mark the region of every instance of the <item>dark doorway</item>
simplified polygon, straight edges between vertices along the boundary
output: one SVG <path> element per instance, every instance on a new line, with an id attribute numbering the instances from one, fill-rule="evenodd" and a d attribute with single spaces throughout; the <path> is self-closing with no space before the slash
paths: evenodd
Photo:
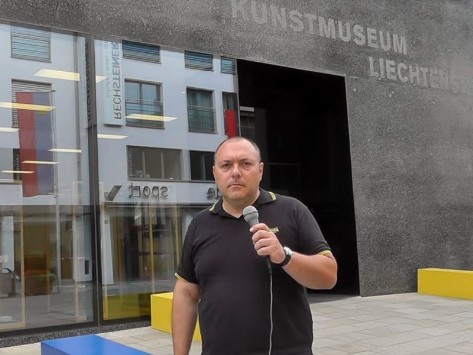
<path id="1" fill-rule="evenodd" d="M 240 60 L 237 62 L 240 108 L 240 123 L 241 135 L 254 139 L 261 147 L 265 170 L 262 187 L 271 191 L 286 194 L 298 198 L 310 208 L 320 225 L 325 237 L 331 246 L 339 265 L 339 276 L 337 286 L 330 292 L 348 294 L 359 294 L 359 281 L 351 170 L 348 124 L 344 77 L 324 74 Z"/>

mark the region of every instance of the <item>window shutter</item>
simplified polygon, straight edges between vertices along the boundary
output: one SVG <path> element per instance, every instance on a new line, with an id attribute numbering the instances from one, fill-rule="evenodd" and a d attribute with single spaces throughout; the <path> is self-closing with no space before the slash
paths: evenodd
<path id="1" fill-rule="evenodd" d="M 185 51 L 185 67 L 191 69 L 204 70 L 209 71 L 213 70 L 213 62 L 212 64 L 213 56 L 210 54 L 201 53 L 195 52 Z"/>
<path id="2" fill-rule="evenodd" d="M 47 62 L 51 60 L 50 52 L 51 32 L 42 30 L 22 27 L 11 26 L 11 53 L 12 57 L 17 58 L 40 61 Z"/>
<path id="3" fill-rule="evenodd" d="M 221 58 L 221 73 L 230 74 L 236 74 L 236 65 L 235 60 L 234 58 L 222 57 Z"/>
<path id="4" fill-rule="evenodd" d="M 145 61 L 150 62 L 156 63 L 160 63 L 160 47 L 158 46 L 139 43 L 126 41 L 123 41 L 122 44 L 123 53 L 123 57 L 128 59 Z"/>

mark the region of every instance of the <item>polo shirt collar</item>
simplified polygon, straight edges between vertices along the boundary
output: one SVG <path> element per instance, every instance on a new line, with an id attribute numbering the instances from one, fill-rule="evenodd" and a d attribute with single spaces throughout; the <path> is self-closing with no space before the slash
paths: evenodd
<path id="1" fill-rule="evenodd" d="M 260 194 L 256 201 L 255 201 L 253 205 L 255 206 L 259 206 L 264 204 L 273 202 L 276 200 L 276 196 L 273 192 L 269 192 L 260 188 Z M 231 216 L 226 212 L 224 211 L 223 206 L 223 200 L 221 197 L 216 203 L 209 208 L 209 211 L 215 214 L 227 216 Z"/>

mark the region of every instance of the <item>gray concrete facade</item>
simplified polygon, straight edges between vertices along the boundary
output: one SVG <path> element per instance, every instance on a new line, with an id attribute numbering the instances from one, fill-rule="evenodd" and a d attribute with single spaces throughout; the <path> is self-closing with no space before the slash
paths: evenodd
<path id="1" fill-rule="evenodd" d="M 330 1 L 188 0 L 161 1 L 87 0 L 66 1 L 58 0 L 26 1 L 0 0 L 0 20 L 34 24 L 101 37 L 120 38 L 231 56 L 236 58 L 343 76 L 346 82 L 346 89 L 361 296 L 411 292 L 417 289 L 417 269 L 427 267 L 473 269 L 473 39 L 473 4 L 467 1 L 413 0 L 386 1 L 364 0 L 357 1 L 339 0 Z"/>

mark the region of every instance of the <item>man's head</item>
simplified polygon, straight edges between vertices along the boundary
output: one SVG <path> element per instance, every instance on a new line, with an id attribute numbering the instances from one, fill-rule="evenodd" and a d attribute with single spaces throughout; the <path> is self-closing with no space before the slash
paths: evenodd
<path id="1" fill-rule="evenodd" d="M 243 209 L 244 207 L 253 203 L 259 195 L 259 185 L 262 178 L 263 170 L 263 164 L 261 161 L 261 155 L 259 147 L 252 140 L 242 137 L 233 137 L 224 141 L 217 147 L 214 158 L 213 174 L 218 188 L 226 205 L 236 209 Z"/>

